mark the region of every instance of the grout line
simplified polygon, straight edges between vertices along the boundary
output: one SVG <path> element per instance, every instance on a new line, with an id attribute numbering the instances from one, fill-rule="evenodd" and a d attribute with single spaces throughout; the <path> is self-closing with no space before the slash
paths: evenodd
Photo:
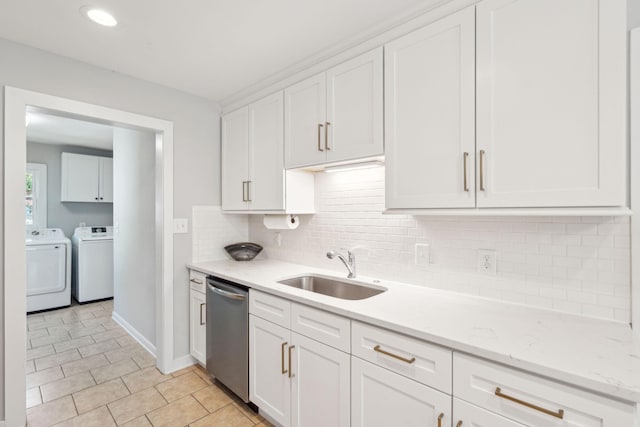
<path id="1" fill-rule="evenodd" d="M 106 408 L 113 421 L 115 425 L 118 425 L 113 414 L 109 408 L 107 403 L 106 402 L 104 406 L 106 407 Z"/>
<path id="2" fill-rule="evenodd" d="M 78 416 L 80 415 L 80 411 L 79 413 L 74 397 L 73 399 L 73 393 L 72 393 L 67 396 L 70 396 L 72 401 L 74 405 L 74 407 L 76 411 L 76 416 Z"/>

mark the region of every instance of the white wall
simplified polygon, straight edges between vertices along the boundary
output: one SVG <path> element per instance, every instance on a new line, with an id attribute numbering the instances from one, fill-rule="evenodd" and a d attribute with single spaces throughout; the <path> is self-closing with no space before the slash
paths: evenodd
<path id="1" fill-rule="evenodd" d="M 384 207 L 384 168 L 373 169 L 331 174 L 320 173 L 316 175 L 316 214 L 302 216 L 299 228 L 292 231 L 282 231 L 283 243 L 281 247 L 274 245 L 274 232 L 264 229 L 261 215 L 250 216 L 250 239 L 264 246 L 264 252 L 267 257 L 332 269 L 341 275 L 347 275 L 344 266 L 337 260 L 327 260 L 326 251 L 361 246 L 365 249 L 356 251 L 358 274 L 421 285 L 590 316 L 630 322 L 630 238 L 629 219 L 625 217 L 439 217 L 382 214 Z M 497 251 L 497 276 L 488 276 L 477 272 L 477 249 L 493 249 Z M 415 243 L 430 243 L 432 265 L 423 267 L 414 264 Z"/>
<path id="2" fill-rule="evenodd" d="M 192 205 L 220 205 L 220 192 L 219 106 L 213 102 L 154 84 L 5 40 L 0 38 L 0 86 L 6 85 L 36 91 L 168 120 L 174 122 L 174 216 L 190 218 Z M 189 353 L 188 336 L 188 275 L 184 265 L 191 261 L 191 233 L 174 236 L 174 331 L 175 335 L 174 356 L 179 357 Z M 0 115 L 4 116 L 4 90 L 0 94 Z M 0 324 L 0 340 L 7 349 L 12 343 L 5 343 L 2 333 L 4 326 Z M 0 143 L 4 146 L 4 128 L 0 120 Z M 4 184 L 1 170 L 0 171 L 0 197 Z M 0 359 L 0 378 L 5 377 L 1 369 L 5 362 Z M 3 161 L 3 150 L 0 150 L 0 165 Z M 4 303 L 0 291 L 0 307 Z M 4 412 L 0 402 L 0 415 Z M 0 246 L 0 256 L 4 255 Z"/>
<path id="3" fill-rule="evenodd" d="M 27 162 L 47 164 L 47 201 L 48 227 L 62 228 L 66 236 L 70 238 L 73 234 L 75 227 L 78 227 L 80 222 L 85 222 L 88 226 L 95 225 L 113 225 L 113 203 L 87 203 L 61 202 L 61 153 L 66 152 L 107 157 L 112 157 L 112 152 L 108 151 L 76 146 L 46 144 L 27 142 Z"/>
<path id="4" fill-rule="evenodd" d="M 154 347 L 156 342 L 155 327 L 155 287 L 156 268 L 155 191 L 156 187 L 155 178 L 155 133 L 118 128 L 114 128 L 113 148 L 114 167 L 114 312 L 148 342 Z"/>

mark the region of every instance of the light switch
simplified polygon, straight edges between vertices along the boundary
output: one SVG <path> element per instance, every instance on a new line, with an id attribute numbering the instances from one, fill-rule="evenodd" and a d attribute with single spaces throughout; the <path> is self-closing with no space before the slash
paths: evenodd
<path id="1" fill-rule="evenodd" d="M 188 233 L 188 225 L 189 221 L 188 218 L 174 218 L 174 234 L 181 234 Z"/>

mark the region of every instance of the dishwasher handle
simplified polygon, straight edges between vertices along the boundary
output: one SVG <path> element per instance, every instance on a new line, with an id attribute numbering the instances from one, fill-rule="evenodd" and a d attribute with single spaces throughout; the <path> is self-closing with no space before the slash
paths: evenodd
<path id="1" fill-rule="evenodd" d="M 220 295 L 226 298 L 237 300 L 245 300 L 245 295 L 235 293 L 224 290 L 221 289 L 214 286 L 210 283 L 209 284 L 209 288 L 210 286 L 211 290 Z"/>

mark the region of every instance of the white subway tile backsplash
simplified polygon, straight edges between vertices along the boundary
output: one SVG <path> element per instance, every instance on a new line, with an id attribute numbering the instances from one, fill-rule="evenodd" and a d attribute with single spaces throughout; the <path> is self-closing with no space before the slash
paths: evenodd
<path id="1" fill-rule="evenodd" d="M 275 246 L 273 232 L 264 228 L 260 214 L 249 218 L 250 239 L 263 245 L 269 258 L 318 266 L 344 273 L 342 264 L 325 258 L 326 251 L 361 246 L 367 249 L 356 252 L 359 274 L 398 281 L 586 315 L 628 322 L 630 317 L 629 217 L 465 217 L 384 215 L 384 168 L 357 171 L 316 175 L 316 214 L 302 216 L 299 229 L 282 231 L 282 247 Z M 478 249 L 492 249 L 497 251 L 497 273 L 494 277 L 476 272 Z M 414 246 L 417 242 L 430 244 L 431 265 L 417 267 L 414 262 Z"/>

